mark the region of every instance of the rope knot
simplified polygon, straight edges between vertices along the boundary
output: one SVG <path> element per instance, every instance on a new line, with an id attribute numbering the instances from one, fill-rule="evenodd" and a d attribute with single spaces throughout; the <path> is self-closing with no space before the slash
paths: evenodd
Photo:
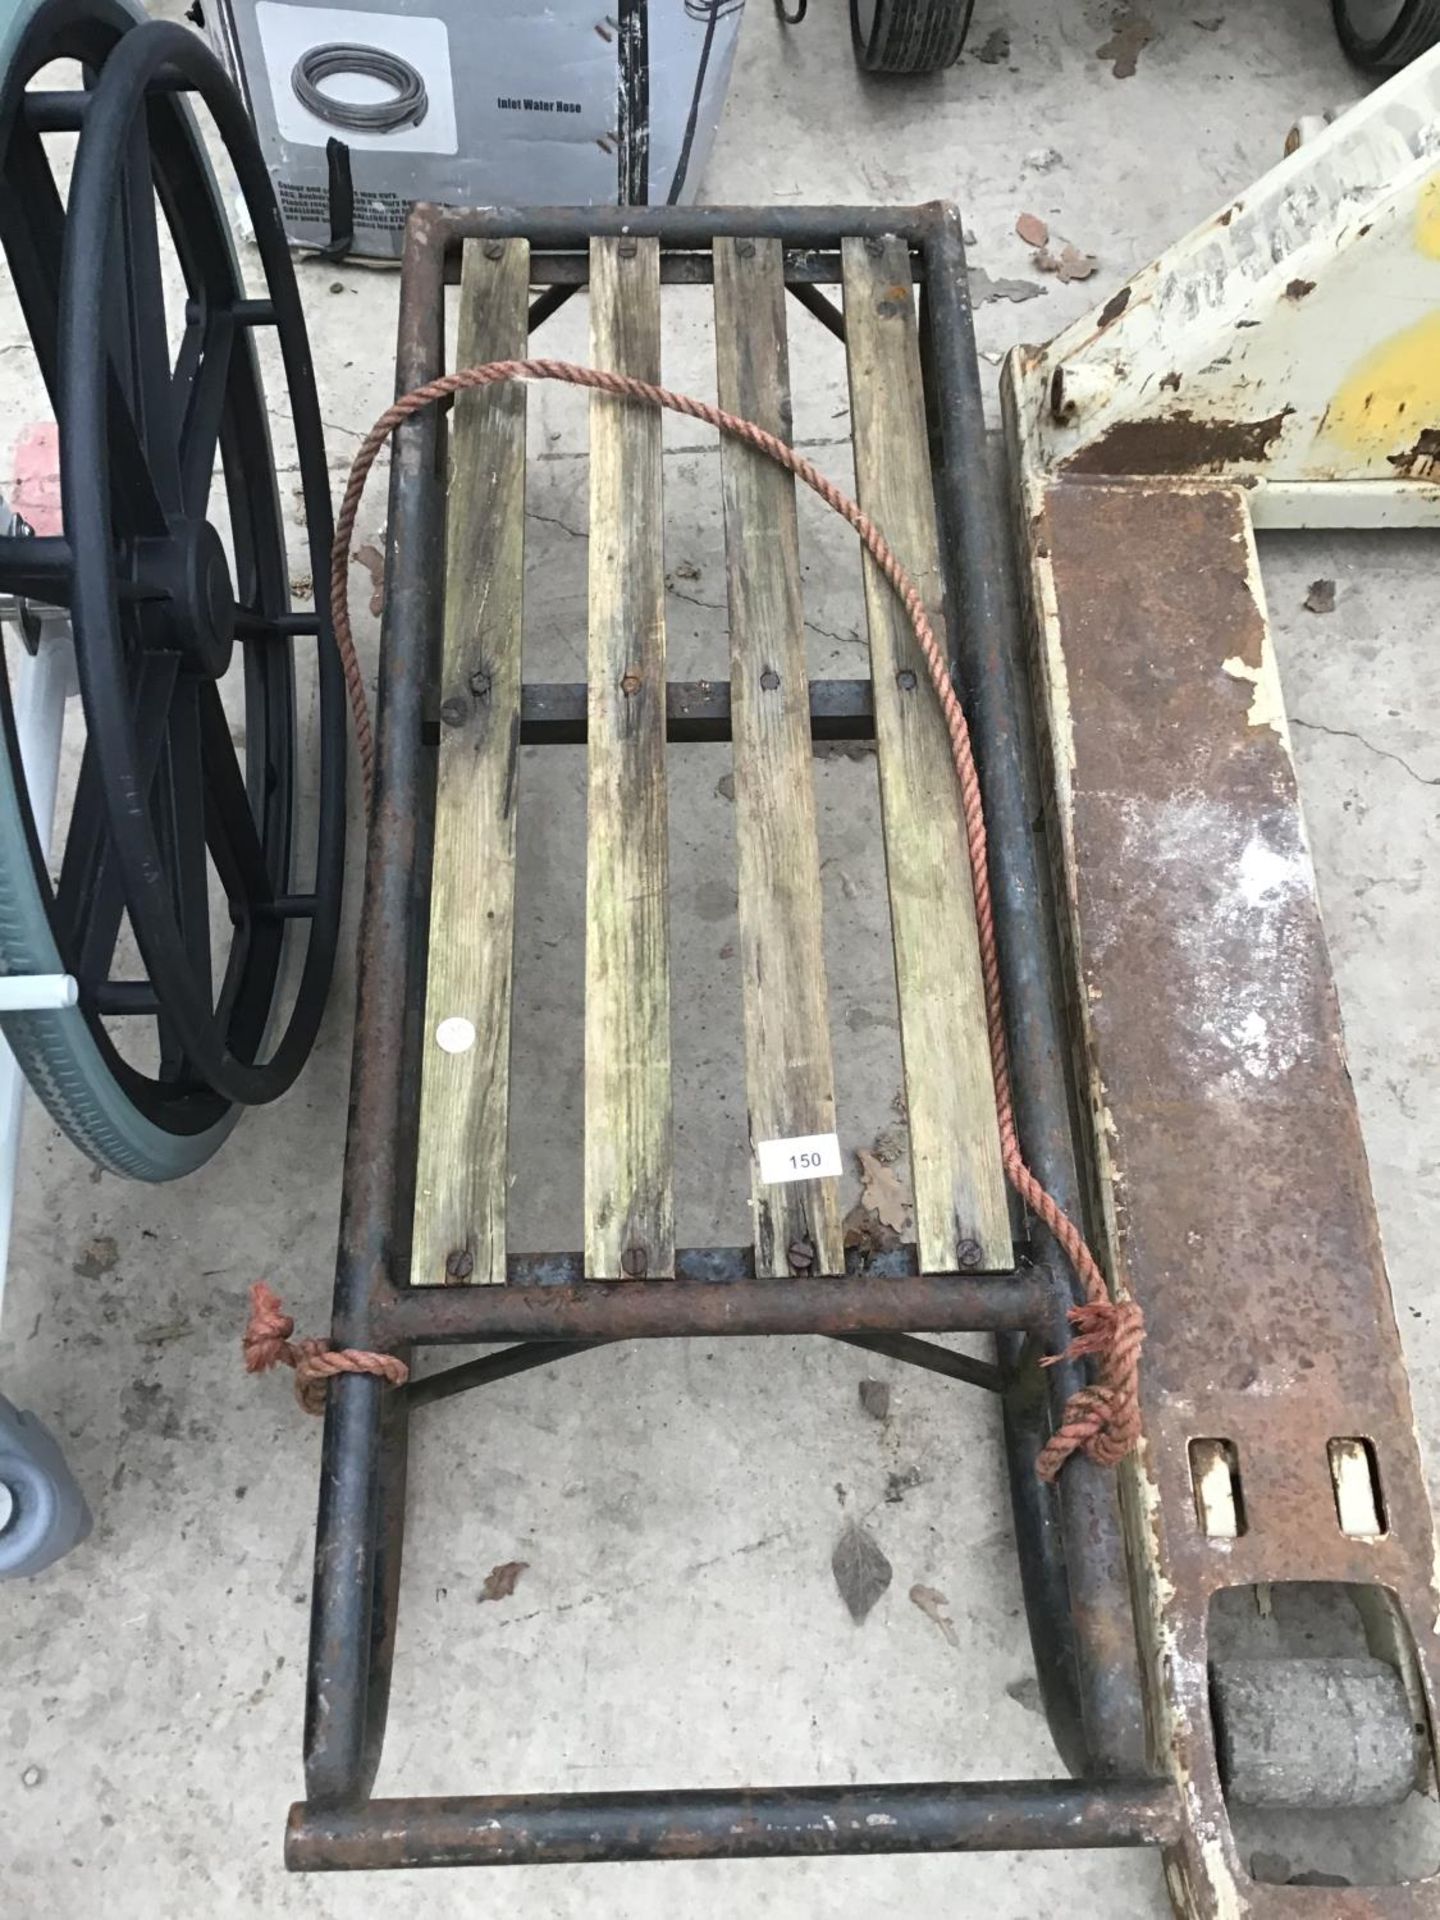
<path id="1" fill-rule="evenodd" d="M 334 1349 L 327 1340 L 314 1336 L 293 1341 L 294 1321 L 284 1310 L 278 1296 L 265 1282 L 256 1282 L 251 1287 L 249 1312 L 241 1344 L 247 1373 L 264 1373 L 280 1363 L 295 1370 L 296 1396 L 304 1411 L 316 1416 L 324 1413 L 328 1380 L 341 1373 L 369 1373 L 398 1388 L 410 1377 L 407 1364 L 394 1355 L 351 1349 Z"/>
<path id="2" fill-rule="evenodd" d="M 278 1296 L 265 1282 L 255 1282 L 250 1290 L 250 1310 L 242 1342 L 245 1370 L 252 1374 L 264 1373 L 281 1363 L 295 1364 L 288 1357 L 290 1338 L 294 1330 L 294 1319 L 285 1314 Z"/>
<path id="3" fill-rule="evenodd" d="M 1077 1390 L 1068 1401 L 1062 1421 L 1039 1456 L 1038 1469 L 1041 1479 L 1052 1482 L 1069 1456 L 1079 1450 L 1101 1466 L 1114 1466 L 1133 1449 L 1140 1435 L 1138 1386 L 1139 1356 L 1145 1340 L 1144 1316 L 1137 1302 L 1093 1299 L 1071 1309 L 1068 1318 L 1076 1334 L 1063 1354 L 1046 1357 L 1043 1365 L 1095 1356 L 1099 1360 L 1095 1383 Z"/>

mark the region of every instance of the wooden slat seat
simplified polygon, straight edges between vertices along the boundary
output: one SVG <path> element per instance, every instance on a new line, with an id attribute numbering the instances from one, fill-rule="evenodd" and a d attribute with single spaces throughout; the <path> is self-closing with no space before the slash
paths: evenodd
<path id="1" fill-rule="evenodd" d="M 416 1284 L 504 1281 L 515 811 L 526 803 L 515 760 L 520 735 L 525 393 L 513 386 L 460 397 L 452 429 L 440 756 L 411 1280 Z M 585 1016 L 584 1271 L 588 1279 L 644 1281 L 674 1274 L 667 776 L 685 778 L 684 746 L 667 755 L 661 418 L 607 395 L 591 394 Z M 728 581 L 741 977 L 756 1276 L 841 1275 L 846 1267 L 836 1175 L 771 1180 L 760 1146 L 818 1136 L 855 1147 L 837 1110 L 828 1013 L 795 483 L 787 471 L 743 444 L 722 438 L 720 461 Z M 867 558 L 855 575 L 868 615 L 883 824 L 921 1270 L 934 1273 L 1007 1269 L 1013 1264 L 962 815 L 944 726 L 901 606 Z M 920 586 L 938 632 L 944 630 L 943 594 L 909 256 L 903 242 L 844 241 L 842 255 L 858 494 Z M 740 238 L 713 247 L 719 403 L 788 439 L 791 409 L 783 256 L 778 241 Z M 590 244 L 591 364 L 658 382 L 662 376 L 659 243 L 615 237 Z M 465 249 L 460 330 L 461 362 L 524 354 L 527 254 L 523 241 Z"/>

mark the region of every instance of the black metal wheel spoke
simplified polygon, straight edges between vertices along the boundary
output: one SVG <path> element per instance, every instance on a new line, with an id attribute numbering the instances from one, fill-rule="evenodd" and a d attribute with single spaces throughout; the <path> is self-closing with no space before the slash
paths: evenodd
<path id="1" fill-rule="evenodd" d="M 193 980 L 208 1006 L 214 1005 L 207 840 L 208 787 L 201 710 L 202 696 L 214 689 L 184 673 L 178 679 L 170 707 L 156 793 L 157 813 L 163 821 L 162 850 L 170 855 L 170 885 L 175 914 Z"/>
<path id="2" fill-rule="evenodd" d="M 197 718 L 203 749 L 205 834 L 215 866 L 232 906 L 232 914 L 248 919 L 268 908 L 276 892 L 251 807 L 246 782 L 240 771 L 229 726 L 216 685 L 206 682 L 197 686 Z"/>
<path id="3" fill-rule="evenodd" d="M 86 740 L 55 898 L 55 923 L 62 950 L 82 987 L 91 991 L 107 980 L 124 912 L 123 879 L 111 837 L 101 769 L 94 743 Z M 142 799 L 150 794 L 160 760 L 172 697 L 176 684 L 177 660 L 173 654 L 143 654 L 140 659 L 132 705 L 136 735 Z"/>
<path id="4" fill-rule="evenodd" d="M 59 410 L 61 381 L 56 350 L 65 209 L 40 137 L 27 127 L 14 128 L 5 157 L 4 191 L 0 193 L 0 242 L 13 277 L 37 360 L 53 405 Z M 157 535 L 165 532 L 165 515 L 142 450 L 141 437 L 117 373 L 112 369 L 107 380 L 108 427 L 112 470 L 122 484 L 116 490 L 115 519 L 117 532 L 130 535 Z"/>
<path id="5" fill-rule="evenodd" d="M 200 335 L 198 362 L 188 384 L 179 435 L 180 483 L 183 510 L 194 519 L 205 515 L 219 447 L 229 385 L 234 326 L 229 314 L 219 311 L 207 317 Z"/>
<path id="6" fill-rule="evenodd" d="M 163 284 L 149 128 L 149 103 L 142 105 L 130 128 L 117 202 L 115 241 L 119 257 L 111 271 L 112 286 L 117 272 L 123 296 L 107 313 L 115 334 L 111 354 L 131 409 L 142 456 L 161 507 L 171 514 L 182 508 L 177 424 L 172 402 L 170 357 L 165 328 Z"/>

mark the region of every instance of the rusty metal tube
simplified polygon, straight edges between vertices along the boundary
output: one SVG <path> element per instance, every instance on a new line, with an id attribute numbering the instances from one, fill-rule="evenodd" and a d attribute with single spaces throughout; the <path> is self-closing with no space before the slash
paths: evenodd
<path id="1" fill-rule="evenodd" d="M 519 1340 L 594 1340 L 766 1334 L 834 1334 L 852 1331 L 977 1332 L 1044 1327 L 1053 1311 L 1053 1294 L 1041 1275 L 1026 1272 L 1012 1276 L 919 1276 L 888 1278 L 872 1274 L 833 1279 L 744 1281 L 743 1285 L 684 1280 L 607 1283 L 581 1280 L 572 1285 L 464 1286 L 398 1290 L 376 1299 L 371 1326 L 387 1349 L 409 1344 Z"/>
<path id="2" fill-rule="evenodd" d="M 900 1853 L 1134 1847 L 1166 1844 L 1179 1829 L 1178 1795 L 1165 1781 L 1032 1781 L 559 1795 L 392 1799 L 333 1809 L 297 1804 L 291 1810 L 284 1849 L 287 1867 L 301 1871 Z"/>

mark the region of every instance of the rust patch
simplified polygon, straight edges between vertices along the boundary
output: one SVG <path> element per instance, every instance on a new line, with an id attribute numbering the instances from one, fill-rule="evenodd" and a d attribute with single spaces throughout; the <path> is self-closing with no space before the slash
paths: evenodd
<path id="1" fill-rule="evenodd" d="M 1219 473 L 1230 467 L 1265 461 L 1294 408 L 1288 406 L 1273 415 L 1254 421 L 1202 420 L 1186 409 L 1164 416 L 1118 422 L 1065 463 L 1066 471 L 1141 476 Z"/>
<path id="2" fill-rule="evenodd" d="M 1440 469 L 1440 429 L 1423 429 L 1412 447 L 1403 453 L 1387 456 L 1388 463 L 1394 468 L 1398 477 L 1420 479 L 1434 479 Z"/>
<path id="3" fill-rule="evenodd" d="M 1113 323 L 1127 309 L 1132 291 L 1128 285 L 1119 290 L 1102 308 L 1099 317 L 1099 326 L 1101 330 Z"/>

